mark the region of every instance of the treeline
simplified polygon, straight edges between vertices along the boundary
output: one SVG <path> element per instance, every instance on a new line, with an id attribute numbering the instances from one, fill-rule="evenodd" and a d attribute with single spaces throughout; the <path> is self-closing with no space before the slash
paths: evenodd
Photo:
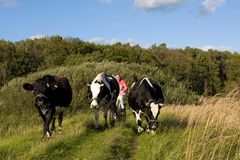
<path id="1" fill-rule="evenodd" d="M 240 82 L 240 54 L 238 53 L 223 52 L 215 50 L 202 51 L 201 49 L 187 47 L 184 49 L 176 49 L 168 48 L 166 44 L 154 45 L 147 49 L 142 48 L 138 45 L 132 46 L 129 44 L 124 44 L 118 43 L 111 45 L 98 45 L 83 41 L 77 38 L 64 38 L 58 35 L 39 39 L 29 39 L 22 41 L 15 42 L 15 43 L 3 40 L 0 40 L 0 86 L 2 86 L 12 78 L 26 75 L 33 72 L 65 65 L 78 65 L 87 62 L 102 62 L 107 61 L 142 64 L 156 67 L 165 74 L 188 86 L 188 89 L 200 95 L 213 95 L 220 92 L 225 92 L 239 86 Z"/>

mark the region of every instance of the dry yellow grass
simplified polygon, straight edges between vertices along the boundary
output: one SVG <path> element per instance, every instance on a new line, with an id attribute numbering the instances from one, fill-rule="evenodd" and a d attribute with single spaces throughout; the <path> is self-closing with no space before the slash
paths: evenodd
<path id="1" fill-rule="evenodd" d="M 180 105 L 176 105 L 168 107 L 162 109 L 163 114 L 173 114 L 179 116 L 183 120 L 187 118 L 188 122 L 185 133 L 187 138 L 187 146 L 185 150 L 185 159 L 221 159 L 224 157 L 228 159 L 240 159 L 240 99 L 236 98 L 238 94 L 240 89 L 238 88 L 229 93 L 229 94 L 223 97 L 216 96 L 211 98 L 207 98 L 203 99 L 200 105 L 186 105 L 182 106 Z"/>

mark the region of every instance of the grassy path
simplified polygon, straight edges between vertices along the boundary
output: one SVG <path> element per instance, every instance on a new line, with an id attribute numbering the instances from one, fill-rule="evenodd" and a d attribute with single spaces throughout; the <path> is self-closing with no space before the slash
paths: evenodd
<path id="1" fill-rule="evenodd" d="M 185 142 L 184 137 L 185 133 L 185 129 L 187 125 L 187 121 L 179 118 L 173 115 L 171 118 L 169 115 L 161 115 L 159 118 L 159 126 L 157 130 L 157 134 L 156 135 L 152 135 L 147 133 L 144 133 L 138 136 L 135 143 L 139 145 L 137 147 L 134 151 L 134 155 L 132 159 L 143 159 L 145 160 L 160 159 L 158 160 L 167 159 L 171 160 L 176 159 L 183 159 L 181 156 L 181 153 L 178 152 L 183 148 Z"/>
<path id="2" fill-rule="evenodd" d="M 93 116 L 87 114 L 83 114 L 79 113 L 71 117 L 67 117 L 64 121 L 63 125 L 64 129 L 63 133 L 60 134 L 57 132 L 49 139 L 42 140 L 41 137 L 42 127 L 31 129 L 26 127 L 26 131 L 22 133 L 15 134 L 7 138 L 0 139 L 0 159 L 117 159 L 128 159 L 131 155 L 131 144 L 134 138 L 134 132 L 129 124 L 125 125 L 121 123 L 117 123 L 113 129 L 104 129 L 101 125 L 99 130 L 96 130 L 93 125 Z M 100 118 L 100 124 L 104 125 L 103 124 L 103 118 Z"/>
<path id="3" fill-rule="evenodd" d="M 147 133 L 143 133 L 139 135 L 136 132 L 136 126 L 134 117 L 128 109 L 127 122 L 124 124 L 119 121 L 113 129 L 103 129 L 103 117 L 100 115 L 100 130 L 94 129 L 94 116 L 90 113 L 76 113 L 73 115 L 65 117 L 63 124 L 63 133 L 56 132 L 50 139 L 41 140 L 42 130 L 40 123 L 34 127 L 25 125 L 25 129 L 18 133 L 14 133 L 10 135 L 0 139 L 0 159 L 35 160 L 50 159 L 63 159 L 70 160 L 74 159 L 87 160 L 99 159 L 106 160 L 171 160 L 194 159 L 230 159 L 239 160 L 240 150 L 240 135 L 238 130 L 228 130 L 221 125 L 217 128 L 201 126 L 200 124 L 190 127 L 187 118 L 178 113 L 176 114 L 171 108 L 166 108 L 167 112 L 163 112 L 159 117 L 159 125 L 156 136 Z"/>

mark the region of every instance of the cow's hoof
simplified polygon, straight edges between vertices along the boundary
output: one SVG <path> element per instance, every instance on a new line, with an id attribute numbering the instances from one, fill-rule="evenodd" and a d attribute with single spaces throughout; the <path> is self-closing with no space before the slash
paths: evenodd
<path id="1" fill-rule="evenodd" d="M 151 134 L 154 135 L 156 134 L 156 131 L 155 130 L 151 130 Z"/>
<path id="2" fill-rule="evenodd" d="M 144 130 L 144 128 L 140 127 L 138 127 L 138 133 L 142 133 Z"/>
<path id="3" fill-rule="evenodd" d="M 49 132 L 47 132 L 46 135 L 47 138 L 50 138 L 51 136 Z"/>

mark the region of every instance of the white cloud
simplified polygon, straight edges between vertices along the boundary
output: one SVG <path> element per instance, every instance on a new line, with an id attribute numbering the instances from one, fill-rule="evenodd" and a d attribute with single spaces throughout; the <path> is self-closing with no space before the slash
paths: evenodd
<path id="1" fill-rule="evenodd" d="M 109 4 L 112 3 L 112 0 L 100 0 L 100 2 Z"/>
<path id="2" fill-rule="evenodd" d="M 110 44 L 115 44 L 119 42 L 122 42 L 117 38 L 113 38 L 110 40 Z"/>
<path id="3" fill-rule="evenodd" d="M 203 2 L 202 0 L 201 6 L 200 13 L 205 14 L 212 13 L 216 11 L 217 7 L 218 7 L 224 4 L 225 2 L 225 0 L 204 0 Z"/>
<path id="4" fill-rule="evenodd" d="M 187 0 L 134 0 L 134 5 L 138 7 L 139 8 L 143 9 L 147 11 L 150 10 L 154 10 L 158 9 L 167 10 L 171 9 L 181 4 L 185 1 Z"/>
<path id="5" fill-rule="evenodd" d="M 234 51 L 230 46 L 226 46 L 222 45 L 223 46 L 219 46 L 205 45 L 207 46 L 203 46 L 199 48 L 202 49 L 204 51 L 208 51 L 210 49 L 222 51 L 227 51 L 234 52 Z"/>
<path id="6" fill-rule="evenodd" d="M 90 39 L 89 38 L 89 42 L 96 44 L 99 44 L 104 45 L 106 43 L 104 39 L 101 37 L 95 37 Z"/>
<path id="7" fill-rule="evenodd" d="M 128 43 L 132 46 L 136 45 L 136 44 L 132 38 L 130 38 L 126 40 L 121 40 L 117 38 L 113 38 L 109 40 L 105 39 L 101 37 L 95 37 L 88 40 L 90 43 L 105 45 L 108 44 L 115 44 L 119 42 L 124 44 Z"/>
<path id="8" fill-rule="evenodd" d="M 19 0 L 0 0 L 0 6 L 9 7 L 14 7 L 18 5 L 19 4 Z"/>
<path id="9" fill-rule="evenodd" d="M 34 39 L 38 39 L 47 38 L 49 36 L 43 35 L 34 35 L 30 37 L 29 38 L 29 39 L 34 40 Z"/>

